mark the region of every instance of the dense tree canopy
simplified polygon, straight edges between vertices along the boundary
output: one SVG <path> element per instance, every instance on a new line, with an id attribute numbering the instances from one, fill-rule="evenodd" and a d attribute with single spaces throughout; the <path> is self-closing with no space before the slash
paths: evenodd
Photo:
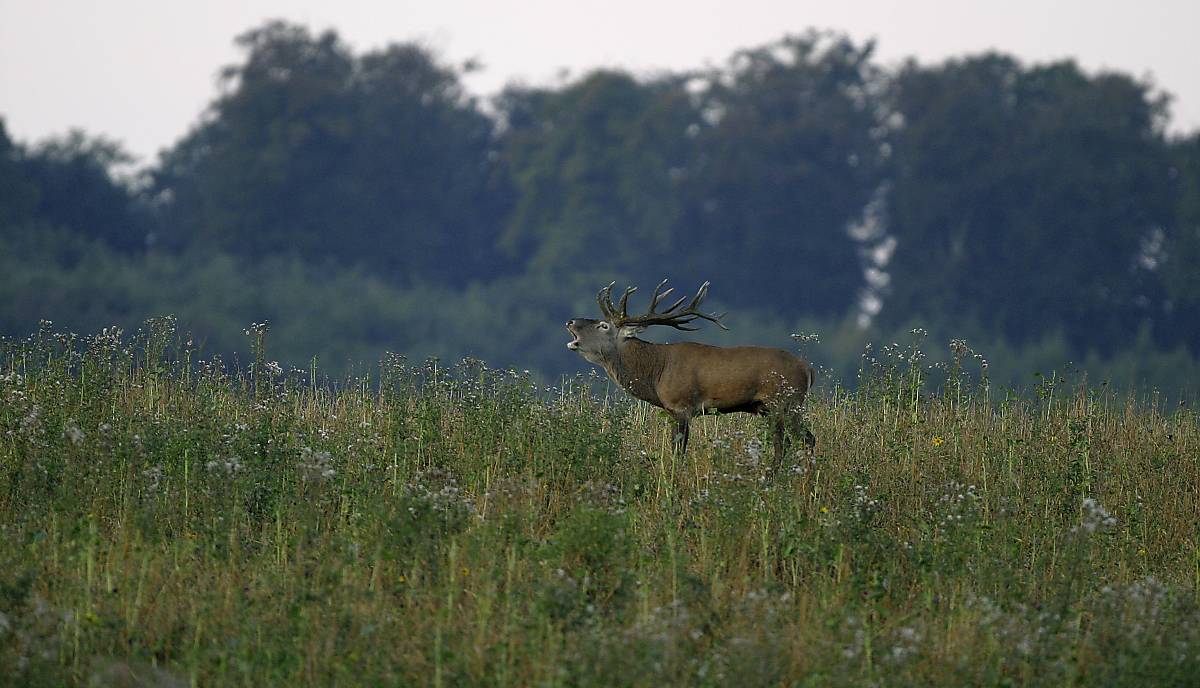
<path id="1" fill-rule="evenodd" d="M 18 335 L 49 307 L 93 324 L 179 311 L 204 324 L 258 316 L 315 322 L 324 317 L 303 304 L 353 301 L 360 284 L 361 304 L 344 306 L 339 328 L 360 338 L 330 350 L 346 351 L 420 340 L 429 352 L 514 352 L 551 360 L 565 350 L 545 332 L 590 303 L 595 289 L 612 278 L 648 286 L 664 276 L 683 289 L 712 280 L 714 304 L 784 327 L 861 321 L 865 304 L 882 305 L 873 325 L 893 331 L 919 324 L 1032 348 L 1059 336 L 1078 354 L 1185 345 L 1200 355 L 1200 136 L 1167 136 L 1167 98 L 1146 83 L 1122 74 L 1085 72 L 1071 61 L 1031 66 L 999 53 L 886 68 L 874 61 L 873 45 L 813 32 L 739 52 L 722 65 L 699 71 L 642 76 L 604 69 L 550 87 L 511 86 L 486 104 L 468 95 L 461 81 L 471 66 L 448 66 L 421 45 L 398 44 L 356 54 L 335 34 L 272 21 L 237 38 L 244 58 L 223 70 L 220 90 L 191 132 L 139 176 L 120 175 L 128 160 L 117 144 L 78 133 L 32 145 L 11 140 L 0 121 L 0 292 L 12 306 L 0 316 L 0 329 Z M 489 313 L 513 325 L 505 338 L 472 336 Z M 337 282 L 336 298 L 299 295 Z"/>
<path id="2" fill-rule="evenodd" d="M 10 139 L 2 118 L 0 118 L 0 230 L 9 229 L 19 224 L 26 222 L 32 217 L 37 206 L 38 196 L 37 187 L 22 168 L 21 161 L 22 154 L 20 148 Z"/>
<path id="3" fill-rule="evenodd" d="M 117 178 L 116 169 L 132 160 L 118 144 L 101 138 L 92 138 L 76 131 L 64 137 L 47 140 L 31 148 L 19 145 L 10 140 L 0 119 L 0 237 L 27 243 L 38 240 L 38 235 L 65 229 L 76 235 L 100 241 L 107 246 L 123 253 L 139 253 L 155 240 L 155 226 L 147 203 L 129 184 Z"/>
<path id="4" fill-rule="evenodd" d="M 1164 278 L 1169 314 L 1168 324 L 1178 341 L 1188 342 L 1200 352 L 1200 308 L 1200 133 L 1172 143 L 1171 152 L 1173 161 L 1172 178 L 1179 197 L 1171 230 L 1166 237 Z"/>
<path id="5" fill-rule="evenodd" d="M 491 192 L 492 124 L 464 94 L 455 70 L 438 65 L 425 50 L 402 44 L 356 58 L 331 31 L 315 37 L 301 27 L 273 22 L 241 36 L 237 42 L 247 53 L 246 62 L 224 70 L 225 93 L 213 103 L 205 121 L 163 159 L 155 188 L 168 199 L 171 222 L 184 243 L 212 246 L 253 258 L 293 252 L 308 260 L 367 265 L 394 280 L 429 279 L 446 282 L 484 278 L 498 267 L 490 249 L 506 199 Z"/>
<path id="6" fill-rule="evenodd" d="M 639 81 L 624 73 L 598 72 L 560 90 L 509 89 L 500 100 L 506 124 L 504 162 L 518 199 L 503 239 L 504 247 L 537 271 L 555 273 L 584 269 L 628 274 L 659 266 L 685 248 L 675 241 L 682 200 L 678 185 L 693 151 L 686 133 L 697 117 L 680 80 Z"/>
<path id="7" fill-rule="evenodd" d="M 116 168 L 133 160 L 118 144 L 102 139 L 89 138 L 80 132 L 74 132 L 64 138 L 47 141 L 34 149 L 24 160 L 27 178 L 38 190 L 36 217 L 51 226 L 68 228 L 80 234 L 97 239 L 123 252 L 141 251 L 154 242 L 156 237 L 149 211 L 144 201 L 128 186 L 115 178 Z"/>
<path id="8" fill-rule="evenodd" d="M 1027 69 L 1005 56 L 987 55 L 927 69 L 909 64 L 894 79 L 895 102 L 905 124 L 895 136 L 895 168 L 889 195 L 889 229 L 899 242 L 888 268 L 893 284 L 884 311 L 891 318 L 918 316 L 976 320 L 1018 342 L 1057 327 L 1080 345 L 1122 341 L 1143 319 L 1155 317 L 1163 304 L 1156 273 L 1159 257 L 1151 253 L 1172 218 L 1170 163 L 1162 137 L 1163 105 L 1144 85 L 1120 74 L 1088 77 L 1070 62 Z"/>
<path id="9" fill-rule="evenodd" d="M 687 192 L 688 212 L 683 232 L 687 237 L 687 263 L 706 275 L 737 287 L 733 296 L 748 305 L 760 305 L 766 297 L 774 306 L 825 316 L 846 313 L 854 307 L 864 284 L 862 246 L 848 232 L 881 182 L 886 153 L 882 105 L 877 96 L 881 73 L 870 61 L 873 46 L 811 34 L 736 54 L 727 69 L 709 76 L 699 104 L 708 126 L 701 128 Z"/>

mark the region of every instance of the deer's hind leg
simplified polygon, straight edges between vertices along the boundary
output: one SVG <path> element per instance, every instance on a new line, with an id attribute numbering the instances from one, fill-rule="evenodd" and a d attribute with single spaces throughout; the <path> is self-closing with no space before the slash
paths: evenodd
<path id="1" fill-rule="evenodd" d="M 808 453 L 815 449 L 816 439 L 806 426 L 800 405 L 789 404 L 768 412 L 772 425 L 775 449 L 775 461 L 777 467 L 782 467 L 787 452 L 793 440 L 799 439 Z"/>
<path id="2" fill-rule="evenodd" d="M 787 433 L 787 421 L 784 413 L 778 412 L 771 412 L 769 415 L 773 431 L 773 440 L 775 460 L 775 467 L 778 468 L 782 467 L 789 443 Z"/>
<path id="3" fill-rule="evenodd" d="M 790 429 L 792 436 L 800 439 L 806 451 L 811 452 L 815 449 L 816 443 L 816 438 L 809 429 L 800 409 L 796 409 L 789 416 Z"/>

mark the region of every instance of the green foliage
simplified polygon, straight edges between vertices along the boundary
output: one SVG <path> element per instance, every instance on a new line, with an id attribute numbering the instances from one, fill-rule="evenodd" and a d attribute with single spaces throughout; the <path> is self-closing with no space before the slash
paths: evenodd
<path id="1" fill-rule="evenodd" d="M 134 189 L 134 180 L 120 178 L 119 169 L 132 161 L 119 144 L 74 131 L 63 137 L 50 139 L 28 149 L 9 140 L 0 118 L 0 241 L 22 243 L 50 230 L 66 229 L 76 236 L 94 240 L 123 253 L 139 253 L 155 240 L 153 218 L 147 203 Z"/>
<path id="2" fill-rule="evenodd" d="M 522 298 L 532 288 L 524 281 L 497 285 L 506 287 L 500 300 L 491 289 L 473 288 L 460 291 L 434 286 L 396 287 L 360 269 L 331 273 L 293 258 L 270 259 L 253 265 L 226 255 L 197 252 L 179 255 L 159 254 L 133 260 L 113 253 L 100 244 L 60 231 L 32 232 L 0 256 L 0 296 L 8 306 L 0 312 L 0 332 L 14 332 L 45 319 L 74 331 L 95 331 L 114 325 L 131 332 L 139 327 L 148 313 L 173 313 L 204 355 L 220 354 L 228 359 L 252 354 L 242 331 L 248 322 L 271 322 L 272 356 L 289 368 L 307 369 L 315 356 L 325 372 L 338 376 L 378 360 L 385 349 L 396 349 L 415 357 L 438 356 L 453 360 L 472 355 L 528 366 L 539 360 L 538 370 L 559 369 L 574 364 L 557 336 L 547 336 L 544 314 L 564 307 Z M 505 337 L 481 335 L 481 325 L 508 322 L 511 330 Z"/>
<path id="3" fill-rule="evenodd" d="M 592 284 L 578 283 L 570 291 L 534 277 L 509 278 L 460 291 L 430 286 L 399 289 L 361 270 L 331 274 L 294 259 L 268 260 L 253 266 L 224 255 L 195 253 L 134 258 L 115 254 L 100 243 L 83 240 L 69 232 L 44 230 L 9 244 L 10 252 L 0 255 L 0 296 L 9 307 L 0 312 L 0 332 L 14 332 L 45 319 L 76 333 L 115 327 L 131 333 L 142 327 L 145 313 L 174 314 L 182 341 L 191 340 L 195 356 L 254 363 L 253 343 L 243 334 L 247 322 L 270 323 L 269 357 L 261 363 L 275 363 L 290 374 L 309 376 L 315 360 L 323 376 L 365 372 L 390 348 L 416 359 L 435 356 L 452 363 L 469 356 L 520 367 L 543 379 L 549 372 L 585 370 L 597 374 L 564 347 L 567 335 L 556 326 L 560 318 L 593 312 Z M 963 326 L 960 332 L 973 351 L 965 363 L 971 378 L 979 378 L 981 360 L 986 357 L 988 378 L 994 390 L 1023 390 L 1037 382 L 1032 373 L 1083 371 L 1094 385 L 1105 384 L 1115 390 L 1158 390 L 1164 400 L 1195 400 L 1200 394 L 1200 362 L 1182 345 L 1167 349 L 1143 326 L 1124 350 L 1106 356 L 1097 350 L 1078 352 L 1057 334 L 1017 347 L 979 327 Z M 860 327 L 855 321 L 785 320 L 766 310 L 730 313 L 731 332 L 698 332 L 698 339 L 717 345 L 773 344 L 796 349 L 819 365 L 819 386 L 855 386 L 867 347 L 869 357 L 878 358 L 881 345 L 913 341 L 913 325 Z M 931 328 L 928 366 L 950 364 L 950 329 Z M 587 448 L 561 447 L 579 463 L 594 460 L 588 452 L 612 453 L 590 442 Z M 819 333 L 821 340 L 800 346 L 788 336 L 797 332 Z M 941 369 L 922 371 L 922 379 L 940 380 Z M 612 421 L 598 416 L 597 425 Z"/>
<path id="4" fill-rule="evenodd" d="M 334 33 L 271 21 L 238 37 L 243 59 L 222 71 L 222 88 L 194 130 L 140 175 L 128 176 L 120 145 L 76 132 L 32 146 L 14 142 L 0 131 L 0 333 L 18 337 L 45 318 L 81 332 L 117 325 L 131 332 L 148 318 L 173 313 L 204 355 L 246 356 L 242 329 L 247 322 L 271 323 L 273 356 L 287 369 L 360 372 L 387 349 L 452 361 L 472 356 L 545 374 L 581 370 L 579 359 L 562 348 L 557 322 L 595 312 L 592 293 L 613 278 L 647 287 L 668 275 L 681 290 L 711 279 L 714 310 L 729 310 L 734 334 L 706 335 L 712 343 L 785 344 L 796 331 L 821 332 L 827 342 L 812 351 L 825 379 L 854 384 L 866 343 L 904 341 L 914 326 L 931 330 L 936 342 L 962 337 L 991 358 L 988 374 L 994 388 L 1031 384 L 1031 374 L 1081 366 L 1096 380 L 1188 398 L 1200 340 L 1195 275 L 1200 180 L 1195 137 L 1166 137 L 1166 95 L 1127 75 L 1085 72 L 1070 62 L 1028 66 L 996 53 L 891 69 L 877 65 L 872 45 L 814 31 L 739 52 L 723 65 L 698 72 L 640 77 L 609 69 L 546 88 L 510 87 L 488 107 L 468 97 L 461 80 L 475 67 L 446 65 L 423 47 L 402 43 L 356 54 Z"/>
<path id="5" fill-rule="evenodd" d="M 356 57 L 332 31 L 315 37 L 302 27 L 273 21 L 238 38 L 238 44 L 247 54 L 245 62 L 225 69 L 226 92 L 211 105 L 212 115 L 165 156 L 155 175 L 153 193 L 164 198 L 171 243 L 211 248 L 254 259 L 294 253 L 311 262 L 345 267 L 361 264 L 396 283 L 422 280 L 453 285 L 494 275 L 503 267 L 490 252 L 505 202 L 490 189 L 492 124 L 463 93 L 457 70 L 437 64 L 429 52 L 412 45 L 395 45 Z"/>
<path id="6" fill-rule="evenodd" d="M 681 204 L 677 176 L 692 155 L 686 129 L 698 119 L 680 79 L 640 82 L 625 73 L 597 72 L 558 91 L 509 89 L 500 99 L 508 128 L 505 136 L 504 161 L 518 199 L 501 244 L 534 271 L 559 274 L 568 266 L 578 269 L 641 270 L 670 256 Z"/>
<path id="7" fill-rule="evenodd" d="M 872 62 L 872 46 L 812 33 L 743 52 L 718 70 L 642 79 L 606 70 L 551 89 L 508 89 L 489 114 L 462 91 L 460 70 L 409 44 L 355 55 L 336 35 L 271 22 L 238 39 L 246 58 L 225 71 L 223 89 L 202 122 L 151 171 L 149 186 L 122 179 L 119 146 L 78 134 L 28 147 L 0 137 L 0 332 L 35 335 L 0 341 L 0 667 L 16 685 L 106 685 L 150 676 L 157 685 L 389 684 L 538 685 L 1191 685 L 1200 669 L 1197 576 L 1197 394 L 1195 265 L 1200 187 L 1196 136 L 1166 140 L 1164 100 L 1146 84 L 1119 74 L 1085 74 L 1071 62 L 1029 67 L 997 54 L 885 71 Z M 672 456 L 669 421 L 592 374 L 544 387 L 538 373 L 580 369 L 558 322 L 594 311 L 593 291 L 616 276 L 651 284 L 669 272 L 679 286 L 713 278 L 715 309 L 733 304 L 734 334 L 700 333 L 715 344 L 788 342 L 822 365 L 806 419 L 818 439 L 817 454 L 768 473 L 764 426 L 747 416 L 697 418 L 689 455 Z M 478 358 L 523 368 L 491 369 Z"/>
<path id="8" fill-rule="evenodd" d="M 1195 352 L 1195 342 L 1200 341 L 1200 320 L 1193 315 L 1200 309 L 1200 272 L 1195 269 L 1200 262 L 1200 133 L 1194 133 L 1189 137 L 1171 143 L 1171 149 L 1174 165 L 1172 169 L 1180 197 L 1172 229 L 1167 236 L 1166 259 L 1163 278 L 1172 312 L 1171 325 L 1175 330 L 1176 340 L 1192 346 Z"/>
<path id="9" fill-rule="evenodd" d="M 32 180 L 28 179 L 20 163 L 21 151 L 9 137 L 2 118 L 0 118 L 0 231 L 29 221 L 33 216 L 37 201 L 38 190 Z"/>
<path id="10" fill-rule="evenodd" d="M 64 137 L 44 142 L 26 155 L 23 164 L 28 180 L 38 189 L 38 202 L 34 217 L 48 226 L 66 228 L 77 234 L 98 240 L 122 253 L 139 253 L 156 240 L 153 219 L 145 201 L 131 187 L 129 182 L 118 179 L 119 168 L 132 162 L 132 158 L 116 143 L 100 138 L 90 138 L 77 130 Z"/>
<path id="11" fill-rule="evenodd" d="M 767 293 L 778 312 L 801 311 L 819 317 L 843 315 L 853 310 L 864 284 L 861 241 L 880 239 L 876 235 L 851 236 L 851 226 L 859 224 L 867 206 L 885 179 L 887 115 L 878 97 L 883 85 L 883 72 L 871 62 L 873 44 L 858 46 L 845 38 L 811 33 L 737 53 L 725 68 L 707 75 L 698 107 L 707 125 L 697 128 L 697 152 L 687 173 L 687 216 L 680 231 L 687 243 L 704 249 L 685 252 L 681 263 L 686 272 L 720 283 L 756 285 L 726 297 L 741 307 L 759 307 Z"/>
<path id="12" fill-rule="evenodd" d="M 242 369 L 198 357 L 171 319 L 159 319 L 128 340 L 112 332 L 82 338 L 45 328 L 0 350 L 0 654 L 10 681 L 25 685 L 98 685 L 151 676 L 157 685 L 255 684 L 854 685 L 1190 685 L 1200 664 L 1200 610 L 1196 603 L 1197 417 L 1185 407 L 1166 409 L 1048 376 L 1034 398 L 1003 397 L 965 377 L 973 359 L 957 344 L 945 366 L 930 370 L 918 338 L 864 365 L 859 391 L 834 390 L 809 399 L 808 420 L 820 442 L 812 459 L 769 473 L 757 418 L 709 415 L 696 421 L 688 457 L 671 457 L 670 423 L 640 404 L 595 396 L 580 379 L 549 389 L 473 360 L 451 368 L 390 357 L 375 376 L 332 387 L 269 366 L 278 332 L 252 326 L 256 360 Z"/>
<path id="13" fill-rule="evenodd" d="M 975 320 L 1018 344 L 1058 327 L 1074 347 L 1100 347 L 1107 352 L 1128 338 L 1131 324 L 1162 318 L 1162 296 L 1157 273 L 1162 230 L 1170 225 L 1174 200 L 1169 179 L 1170 162 L 1161 136 L 1165 103 L 1144 84 L 1122 75 L 1104 74 L 1089 78 L 1072 62 L 1025 68 L 1011 58 L 992 54 L 925 69 L 910 63 L 894 80 L 895 106 L 905 123 L 895 138 L 895 174 L 889 194 L 889 229 L 898 242 L 888 268 L 892 285 L 883 314 L 893 322 L 917 316 Z"/>

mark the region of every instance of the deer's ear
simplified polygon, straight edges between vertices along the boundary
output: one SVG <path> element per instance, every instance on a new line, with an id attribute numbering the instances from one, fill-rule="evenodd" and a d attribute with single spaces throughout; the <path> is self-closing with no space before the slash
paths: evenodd
<path id="1" fill-rule="evenodd" d="M 621 339 L 628 339 L 632 338 L 645 329 L 645 327 L 639 326 L 627 325 L 621 327 L 619 330 L 619 335 Z"/>

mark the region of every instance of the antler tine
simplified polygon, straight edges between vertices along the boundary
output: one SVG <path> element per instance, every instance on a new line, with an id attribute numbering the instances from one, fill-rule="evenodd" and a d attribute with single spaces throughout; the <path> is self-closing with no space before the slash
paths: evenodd
<path id="1" fill-rule="evenodd" d="M 629 297 L 637 290 L 637 286 L 627 286 L 620 300 L 619 307 L 619 317 L 623 323 L 628 318 L 627 307 Z"/>
<path id="2" fill-rule="evenodd" d="M 662 312 L 664 315 L 668 315 L 677 309 L 685 302 L 689 299 L 686 295 L 677 300 L 668 308 Z"/>
<path id="3" fill-rule="evenodd" d="M 611 321 L 616 313 L 611 298 L 611 292 L 615 284 L 614 280 L 605 287 L 600 290 L 597 295 L 597 302 L 604 318 Z"/>
<path id="4" fill-rule="evenodd" d="M 667 290 L 660 293 L 661 288 L 666 284 L 668 280 L 664 279 L 654 289 L 648 310 L 648 313 L 655 313 L 657 307 L 660 301 L 665 298 L 674 291 L 674 288 L 668 288 Z"/>
<path id="5" fill-rule="evenodd" d="M 652 296 L 649 310 L 641 316 L 623 318 L 623 322 L 640 326 L 663 325 L 686 331 L 693 331 L 699 328 L 687 326 L 696 319 L 703 319 L 714 323 L 723 329 L 729 330 L 720 320 L 723 315 L 703 313 L 697 309 L 706 295 L 710 283 L 705 281 L 684 310 L 678 310 L 687 300 L 686 296 L 679 299 L 663 312 L 655 312 L 658 302 L 674 290 L 672 288 L 660 294 L 661 287 L 665 285 L 666 279 L 656 287 Z"/>
<path id="6" fill-rule="evenodd" d="M 725 314 L 708 314 L 701 312 L 695 310 L 707 294 L 710 282 L 706 280 L 701 286 L 692 301 L 687 308 L 685 312 L 700 318 L 707 320 L 716 324 L 724 330 L 730 329 L 719 320 Z"/>

